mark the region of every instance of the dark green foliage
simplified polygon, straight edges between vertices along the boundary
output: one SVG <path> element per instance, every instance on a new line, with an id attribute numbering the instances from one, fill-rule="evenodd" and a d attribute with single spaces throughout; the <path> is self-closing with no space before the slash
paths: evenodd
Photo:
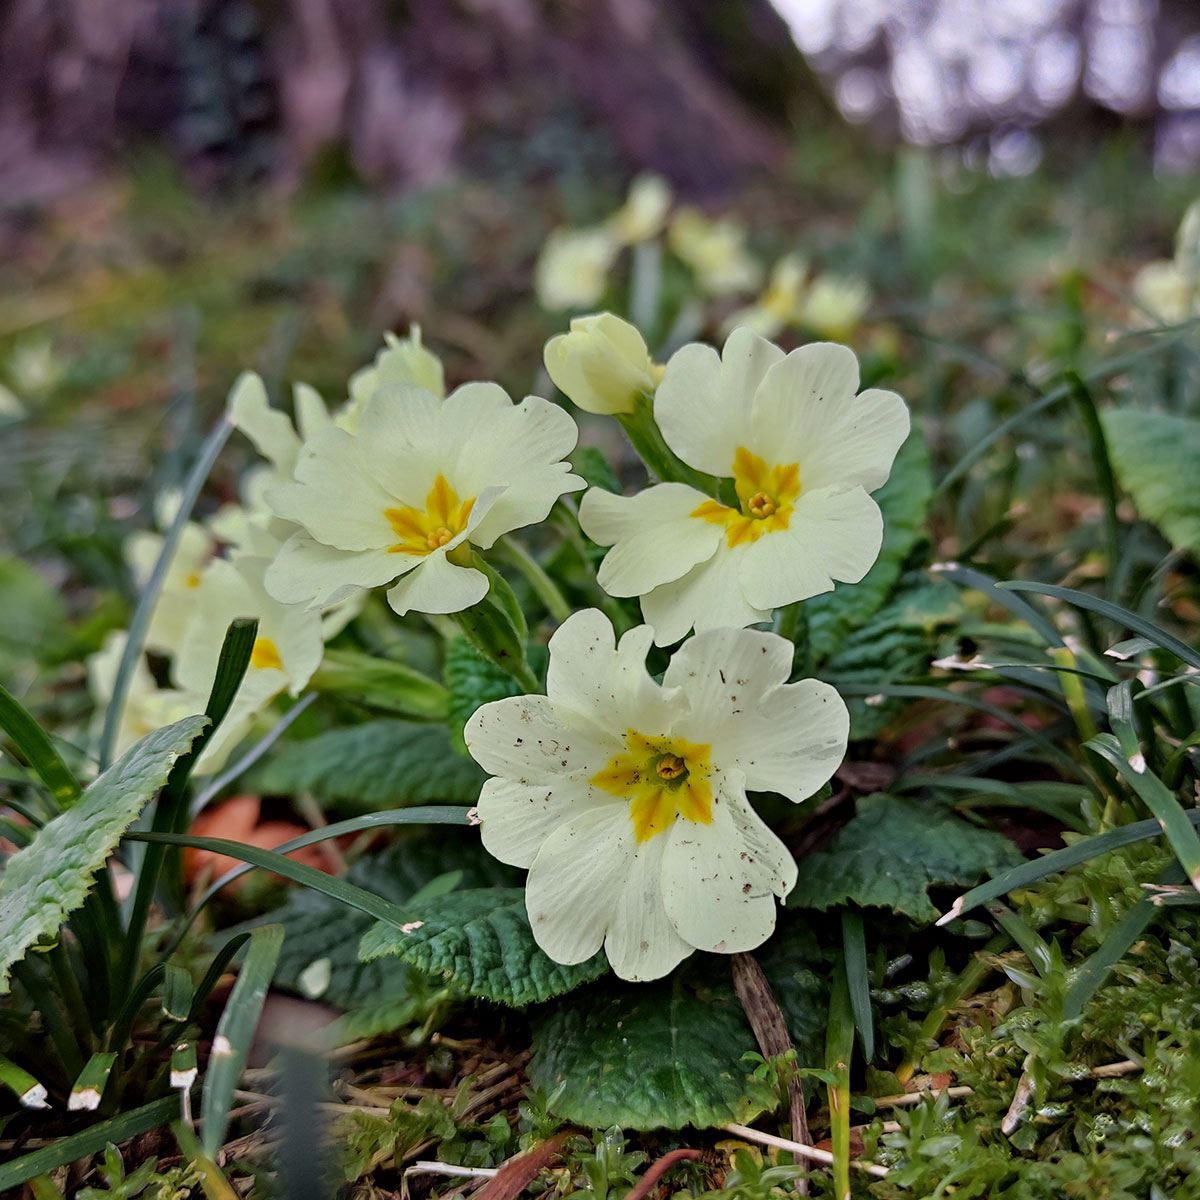
<path id="1" fill-rule="evenodd" d="M 856 816 L 837 833 L 830 843 L 803 860 L 797 885 L 787 900 L 790 907 L 825 909 L 844 902 L 888 908 L 925 923 L 939 915 L 925 892 L 933 884 L 969 885 L 990 871 L 1013 867 L 1023 859 L 1016 847 L 1002 836 L 970 825 L 939 804 L 878 793 L 859 799 Z"/>
<path id="2" fill-rule="evenodd" d="M 445 727 L 382 719 L 333 730 L 290 746 L 285 754 L 279 754 L 255 777 L 259 791 L 292 794 L 305 791 L 350 813 L 431 803 L 474 804 L 484 775 L 472 760 L 455 754 Z"/>

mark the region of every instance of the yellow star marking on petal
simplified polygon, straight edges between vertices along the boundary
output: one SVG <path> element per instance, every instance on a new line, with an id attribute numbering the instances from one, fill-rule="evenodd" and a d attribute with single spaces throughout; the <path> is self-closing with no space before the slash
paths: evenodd
<path id="1" fill-rule="evenodd" d="M 258 637 L 255 641 L 252 650 L 250 661 L 253 666 L 260 669 L 282 669 L 283 665 L 276 644 L 268 637 Z"/>
<path id="2" fill-rule="evenodd" d="M 727 544 L 732 547 L 757 541 L 762 535 L 788 528 L 795 501 L 801 490 L 798 463 L 780 464 L 769 467 L 763 459 L 743 447 L 737 448 L 731 473 L 740 504 L 740 510 L 723 505 L 714 500 L 707 500 L 691 513 L 691 517 L 725 525 Z"/>
<path id="3" fill-rule="evenodd" d="M 593 785 L 629 802 L 636 840 L 643 843 L 669 828 L 678 816 L 704 825 L 712 821 L 712 790 L 708 778 L 710 745 L 691 743 L 681 738 L 648 736 L 629 728 L 626 735 L 627 751 L 615 755 L 604 769 L 590 779 Z"/>
<path id="4" fill-rule="evenodd" d="M 401 506 L 384 510 L 384 515 L 400 540 L 388 552 L 424 556 L 446 545 L 466 529 L 475 498 L 471 497 L 462 502 L 443 475 L 439 474 L 426 498 L 424 511 L 410 506 Z"/>

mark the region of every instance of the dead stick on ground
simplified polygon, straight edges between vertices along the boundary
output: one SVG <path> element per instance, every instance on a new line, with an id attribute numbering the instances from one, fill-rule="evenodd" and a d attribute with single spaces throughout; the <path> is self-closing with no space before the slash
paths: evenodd
<path id="1" fill-rule="evenodd" d="M 834 1154 L 809 1145 L 803 1144 L 777 1137 L 743 1125 L 735 1124 L 727 1124 L 722 1128 L 737 1137 L 772 1147 L 787 1150 L 799 1157 L 828 1166 L 834 1163 Z M 877 1164 L 859 1159 L 850 1159 L 850 1166 L 880 1178 L 885 1178 L 888 1174 L 887 1169 Z"/>
<path id="2" fill-rule="evenodd" d="M 776 1058 L 793 1049 L 785 1018 L 758 962 L 751 954 L 742 952 L 732 955 L 732 970 L 735 989 L 764 1058 Z M 807 1122 L 804 1092 L 799 1075 L 791 1072 L 787 1085 L 792 1141 L 810 1147 L 812 1142 Z M 801 1195 L 808 1195 L 807 1179 L 796 1180 L 796 1192 Z"/>

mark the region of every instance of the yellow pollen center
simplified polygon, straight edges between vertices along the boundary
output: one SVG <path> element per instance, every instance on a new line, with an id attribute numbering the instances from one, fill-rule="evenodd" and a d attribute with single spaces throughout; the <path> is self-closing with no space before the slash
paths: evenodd
<path id="1" fill-rule="evenodd" d="M 778 507 L 774 498 L 764 492 L 758 492 L 746 503 L 750 515 L 757 519 L 764 519 L 771 516 L 776 512 Z"/>
<path id="2" fill-rule="evenodd" d="M 200 575 L 195 572 L 187 574 L 185 581 L 185 586 L 190 589 L 194 589 L 199 586 L 201 579 Z"/>
<path id="3" fill-rule="evenodd" d="M 709 744 L 693 744 L 679 737 L 648 736 L 629 728 L 626 735 L 626 751 L 616 754 L 602 771 L 591 778 L 592 785 L 629 802 L 636 841 L 643 842 L 666 830 L 679 818 L 703 824 L 711 824 L 713 799 L 710 781 Z"/>
<path id="4" fill-rule="evenodd" d="M 660 759 L 656 767 L 657 774 L 664 780 L 675 780 L 687 772 L 687 766 L 685 760 L 677 755 L 667 754 Z"/>
<path id="5" fill-rule="evenodd" d="M 445 546 L 466 530 L 475 500 L 473 496 L 462 501 L 443 475 L 439 474 L 426 498 L 424 510 L 409 506 L 400 506 L 384 510 L 384 515 L 399 539 L 396 544 L 389 548 L 389 552 L 425 556 Z"/>
<path id="6" fill-rule="evenodd" d="M 260 669 L 282 669 L 283 665 L 276 644 L 268 637 L 258 637 L 255 641 L 252 650 L 250 662 L 253 666 Z"/>
<path id="7" fill-rule="evenodd" d="M 801 491 L 798 463 L 769 465 L 762 459 L 742 446 L 737 448 L 731 472 L 741 508 L 732 508 L 713 500 L 707 500 L 691 513 L 692 517 L 725 526 L 727 544 L 732 547 L 757 541 L 764 534 L 786 529 Z"/>

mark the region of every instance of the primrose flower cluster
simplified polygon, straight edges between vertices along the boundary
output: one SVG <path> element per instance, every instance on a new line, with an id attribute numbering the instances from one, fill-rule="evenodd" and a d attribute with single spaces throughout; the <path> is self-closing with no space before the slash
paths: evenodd
<path id="1" fill-rule="evenodd" d="M 580 228 L 560 227 L 549 236 L 537 263 L 533 282 L 541 304 L 550 311 L 576 311 L 592 308 L 602 300 L 619 257 L 626 248 L 650 250 L 644 258 L 656 268 L 663 238 L 666 248 L 691 275 L 696 291 L 707 299 L 750 298 L 726 314 L 721 326 L 727 333 L 744 326 L 769 339 L 794 326 L 838 341 L 850 336 L 869 310 L 872 296 L 866 282 L 857 276 L 811 272 L 805 259 L 791 253 L 779 259 L 768 273 L 748 247 L 746 228 L 728 214 L 710 219 L 694 206 L 684 205 L 672 210 L 673 197 L 669 185 L 659 176 L 648 174 L 635 179 L 623 206 L 599 224 Z"/>
<path id="2" fill-rule="evenodd" d="M 603 948 L 616 974 L 631 981 L 659 978 L 695 950 L 731 953 L 758 947 L 775 928 L 776 905 L 796 884 L 797 864 L 751 804 L 752 792 L 772 792 L 799 803 L 825 785 L 846 752 L 847 709 L 831 686 L 792 678 L 793 645 L 767 628 L 779 609 L 864 577 L 881 548 L 882 516 L 871 494 L 883 484 L 910 425 L 905 403 L 893 392 L 859 388 L 858 361 L 844 345 L 818 342 L 787 353 L 750 328 L 734 328 L 721 351 L 691 343 L 657 364 L 637 328 L 609 312 L 577 318 L 544 348 L 548 375 L 577 408 L 619 420 L 654 477 L 628 497 L 591 487 L 570 468 L 579 430 L 565 406 L 534 395 L 516 402 L 495 382 L 467 382 L 447 393 L 442 366 L 418 339 L 392 340 L 373 365 L 350 379 L 347 402 L 333 412 L 304 384 L 294 392 L 295 423 L 270 405 L 261 380 L 245 375 L 230 393 L 229 417 L 266 459 L 244 479 L 242 501 L 183 529 L 150 624 L 146 647 L 171 659 L 165 688 L 140 659 L 121 728 L 125 738 L 204 704 L 226 626 L 237 615 L 259 618 L 258 641 L 227 732 L 209 753 L 211 771 L 274 697 L 319 685 L 326 642 L 357 616 L 376 588 L 396 615 L 425 614 L 437 632 L 462 637 L 520 682 L 524 694 L 482 705 L 465 724 L 466 747 L 488 773 L 477 807 L 484 846 L 497 858 L 528 870 L 527 907 L 533 935 L 558 963 L 581 962 Z M 494 562 L 492 554 L 512 532 L 547 521 L 554 509 L 554 530 L 607 549 L 591 582 L 592 602 L 619 613 L 612 598 L 637 598 L 644 624 L 622 631 L 596 606 L 572 612 L 553 580 L 519 545 Z M 560 624 L 550 639 L 545 693 L 526 660 L 527 623 L 498 563 L 517 563 Z M 129 545 L 132 568 L 144 579 L 161 550 L 161 538 L 147 533 Z M 97 695 L 110 691 L 121 642 L 116 638 L 92 666 Z M 663 219 L 649 202 L 621 225 L 629 239 Z M 659 681 L 646 668 L 651 646 L 676 647 Z"/>

